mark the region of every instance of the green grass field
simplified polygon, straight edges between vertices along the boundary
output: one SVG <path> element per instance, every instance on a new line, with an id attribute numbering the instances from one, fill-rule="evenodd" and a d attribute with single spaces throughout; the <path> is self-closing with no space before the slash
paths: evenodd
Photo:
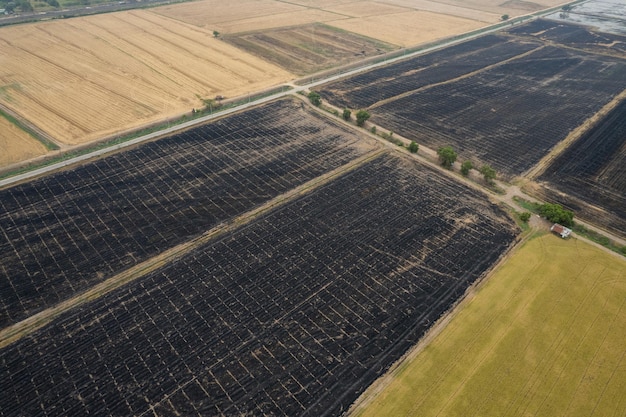
<path id="1" fill-rule="evenodd" d="M 552 235 L 545 235 L 528 241 L 497 269 L 475 294 L 470 295 L 446 327 L 419 353 L 396 369 L 392 382 L 374 398 L 365 409 L 357 408 L 354 414 L 360 416 L 464 416 L 626 416 L 626 261 L 578 240 L 564 240 Z"/>

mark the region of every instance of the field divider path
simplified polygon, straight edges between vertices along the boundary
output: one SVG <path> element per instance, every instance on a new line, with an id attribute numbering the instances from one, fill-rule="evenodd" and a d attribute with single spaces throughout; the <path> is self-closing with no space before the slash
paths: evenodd
<path id="1" fill-rule="evenodd" d="M 96 285 L 86 291 L 13 325 L 0 330 L 0 348 L 3 348 L 43 327 L 51 322 L 58 316 L 83 304 L 97 299 L 143 276 L 180 258 L 214 239 L 233 231 L 249 223 L 262 215 L 321 187 L 385 153 L 385 149 L 379 147 L 329 172 L 319 176 L 287 192 L 276 197 L 256 208 L 212 228 L 201 235 L 167 250 Z"/>
<path id="2" fill-rule="evenodd" d="M 481 73 L 508 63 L 518 59 L 523 58 L 545 48 L 543 45 L 529 51 L 516 55 L 512 57 L 481 68 L 444 81 L 434 83 L 422 86 L 412 90 L 407 91 L 389 98 L 381 100 L 368 107 L 368 109 L 373 109 L 394 101 L 407 97 L 415 93 L 423 91 L 442 85 L 450 84 L 465 79 L 469 78 Z"/>
<path id="3" fill-rule="evenodd" d="M 598 123 L 602 121 L 609 113 L 623 101 L 626 100 L 626 89 L 617 95 L 597 112 L 582 122 L 578 127 L 573 130 L 560 142 L 555 146 L 536 164 L 526 172 L 521 175 L 523 178 L 535 179 L 542 175 L 551 164 L 558 157 L 575 142 Z"/>

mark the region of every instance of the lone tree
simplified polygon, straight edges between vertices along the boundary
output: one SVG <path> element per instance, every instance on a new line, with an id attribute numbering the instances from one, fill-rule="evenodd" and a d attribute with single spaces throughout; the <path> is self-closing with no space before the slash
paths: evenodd
<path id="1" fill-rule="evenodd" d="M 526 223 L 530 220 L 531 214 L 530 212 L 524 212 L 520 214 L 520 220 L 525 223 Z"/>
<path id="2" fill-rule="evenodd" d="M 218 38 L 220 34 L 220 32 L 216 30 L 214 30 L 213 33 L 214 38 Z"/>
<path id="3" fill-rule="evenodd" d="M 366 121 L 370 118 L 370 114 L 365 110 L 359 110 L 356 114 L 356 120 L 357 126 L 362 127 L 363 127 Z"/>
<path id="4" fill-rule="evenodd" d="M 344 120 L 349 121 L 351 117 L 351 111 L 349 109 L 345 108 L 344 108 L 342 116 Z"/>
<path id="5" fill-rule="evenodd" d="M 468 176 L 470 171 L 473 167 L 473 164 L 470 160 L 463 162 L 461 166 L 461 172 L 463 176 Z"/>
<path id="6" fill-rule="evenodd" d="M 490 185 L 493 185 L 496 177 L 496 171 L 489 165 L 486 164 L 481 167 L 479 171 L 483 176 L 486 183 Z"/>
<path id="7" fill-rule="evenodd" d="M 565 209 L 561 205 L 557 204 L 545 203 L 539 207 L 539 213 L 551 222 L 560 224 L 568 227 L 572 227 L 574 223 L 573 220 L 574 215 L 573 212 Z"/>
<path id="8" fill-rule="evenodd" d="M 504 21 L 508 20 L 509 19 L 509 15 L 507 14 L 505 14 L 501 16 L 501 20 Z"/>
<path id="9" fill-rule="evenodd" d="M 316 106 L 320 106 L 321 102 L 321 97 L 318 92 L 312 91 L 308 94 L 308 97 L 311 103 Z"/>
<path id="10" fill-rule="evenodd" d="M 408 149 L 411 153 L 417 153 L 419 148 L 419 145 L 414 141 L 413 141 L 409 144 Z"/>
<path id="11" fill-rule="evenodd" d="M 457 157 L 457 153 L 449 146 L 445 146 L 438 149 L 437 154 L 438 154 L 441 165 L 448 169 L 451 169 Z"/>

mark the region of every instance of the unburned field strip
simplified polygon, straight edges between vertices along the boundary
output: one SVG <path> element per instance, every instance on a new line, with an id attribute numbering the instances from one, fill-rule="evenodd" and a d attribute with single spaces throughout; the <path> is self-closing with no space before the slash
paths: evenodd
<path id="1" fill-rule="evenodd" d="M 366 393 L 370 405 L 356 409 L 352 416 L 366 417 L 419 415 L 425 417 L 461 415 L 466 416 L 505 416 L 518 417 L 531 415 L 604 416 L 620 416 L 625 414 L 626 348 L 623 341 L 626 330 L 626 262 L 580 240 L 564 240 L 556 236 L 543 235 L 527 241 L 508 258 L 473 295 L 462 303 L 448 323 L 425 347 L 396 368 L 387 387 Z"/>
<path id="2" fill-rule="evenodd" d="M 133 11 L 4 28 L 0 29 L 0 92 L 1 103 L 58 141 L 68 145 L 80 144 L 188 112 L 203 105 L 202 100 L 220 95 L 233 97 L 279 84 L 291 77 L 289 73 L 214 38 L 210 32 L 145 11 Z"/>
<path id="3" fill-rule="evenodd" d="M 3 254 L 0 264 L 0 324 L 4 327 L 60 302 L 125 269 L 204 232 L 214 226 L 247 211 L 291 189 L 338 167 L 369 151 L 372 147 L 356 135 L 303 108 L 299 102 L 288 99 L 269 104 L 66 171 L 0 191 L 0 249 Z"/>
<path id="4" fill-rule="evenodd" d="M 63 316 L 50 325 L 0 350 L 0 390 L 3 394 L 2 415 L 32 414 L 71 415 L 90 413 L 120 415 L 240 415 L 338 415 L 376 378 L 410 347 L 514 242 L 518 230 L 502 210 L 486 202 L 483 195 L 408 159 L 386 154 L 206 245 L 175 262 Z"/>
<path id="5" fill-rule="evenodd" d="M 472 159 L 475 165 L 490 164 L 504 177 L 520 176 L 535 164 L 572 130 L 578 127 L 626 88 L 626 60 L 561 46 L 541 43 L 539 38 L 516 39 L 502 35 L 489 35 L 457 46 L 378 69 L 322 87 L 322 97 L 337 105 L 352 108 L 369 107 L 374 123 L 434 149 L 448 145 L 458 151 L 460 159 Z M 392 77 L 397 72 L 402 76 Z"/>

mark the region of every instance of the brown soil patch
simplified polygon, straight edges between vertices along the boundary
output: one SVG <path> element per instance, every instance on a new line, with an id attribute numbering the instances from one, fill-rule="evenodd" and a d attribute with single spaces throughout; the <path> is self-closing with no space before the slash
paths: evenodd
<path id="1" fill-rule="evenodd" d="M 236 46 L 284 68 L 293 74 L 303 75 L 312 73 L 372 56 L 379 55 L 395 48 L 391 45 L 335 29 L 325 25 L 315 24 L 262 32 L 258 32 L 226 37 L 226 41 Z"/>

